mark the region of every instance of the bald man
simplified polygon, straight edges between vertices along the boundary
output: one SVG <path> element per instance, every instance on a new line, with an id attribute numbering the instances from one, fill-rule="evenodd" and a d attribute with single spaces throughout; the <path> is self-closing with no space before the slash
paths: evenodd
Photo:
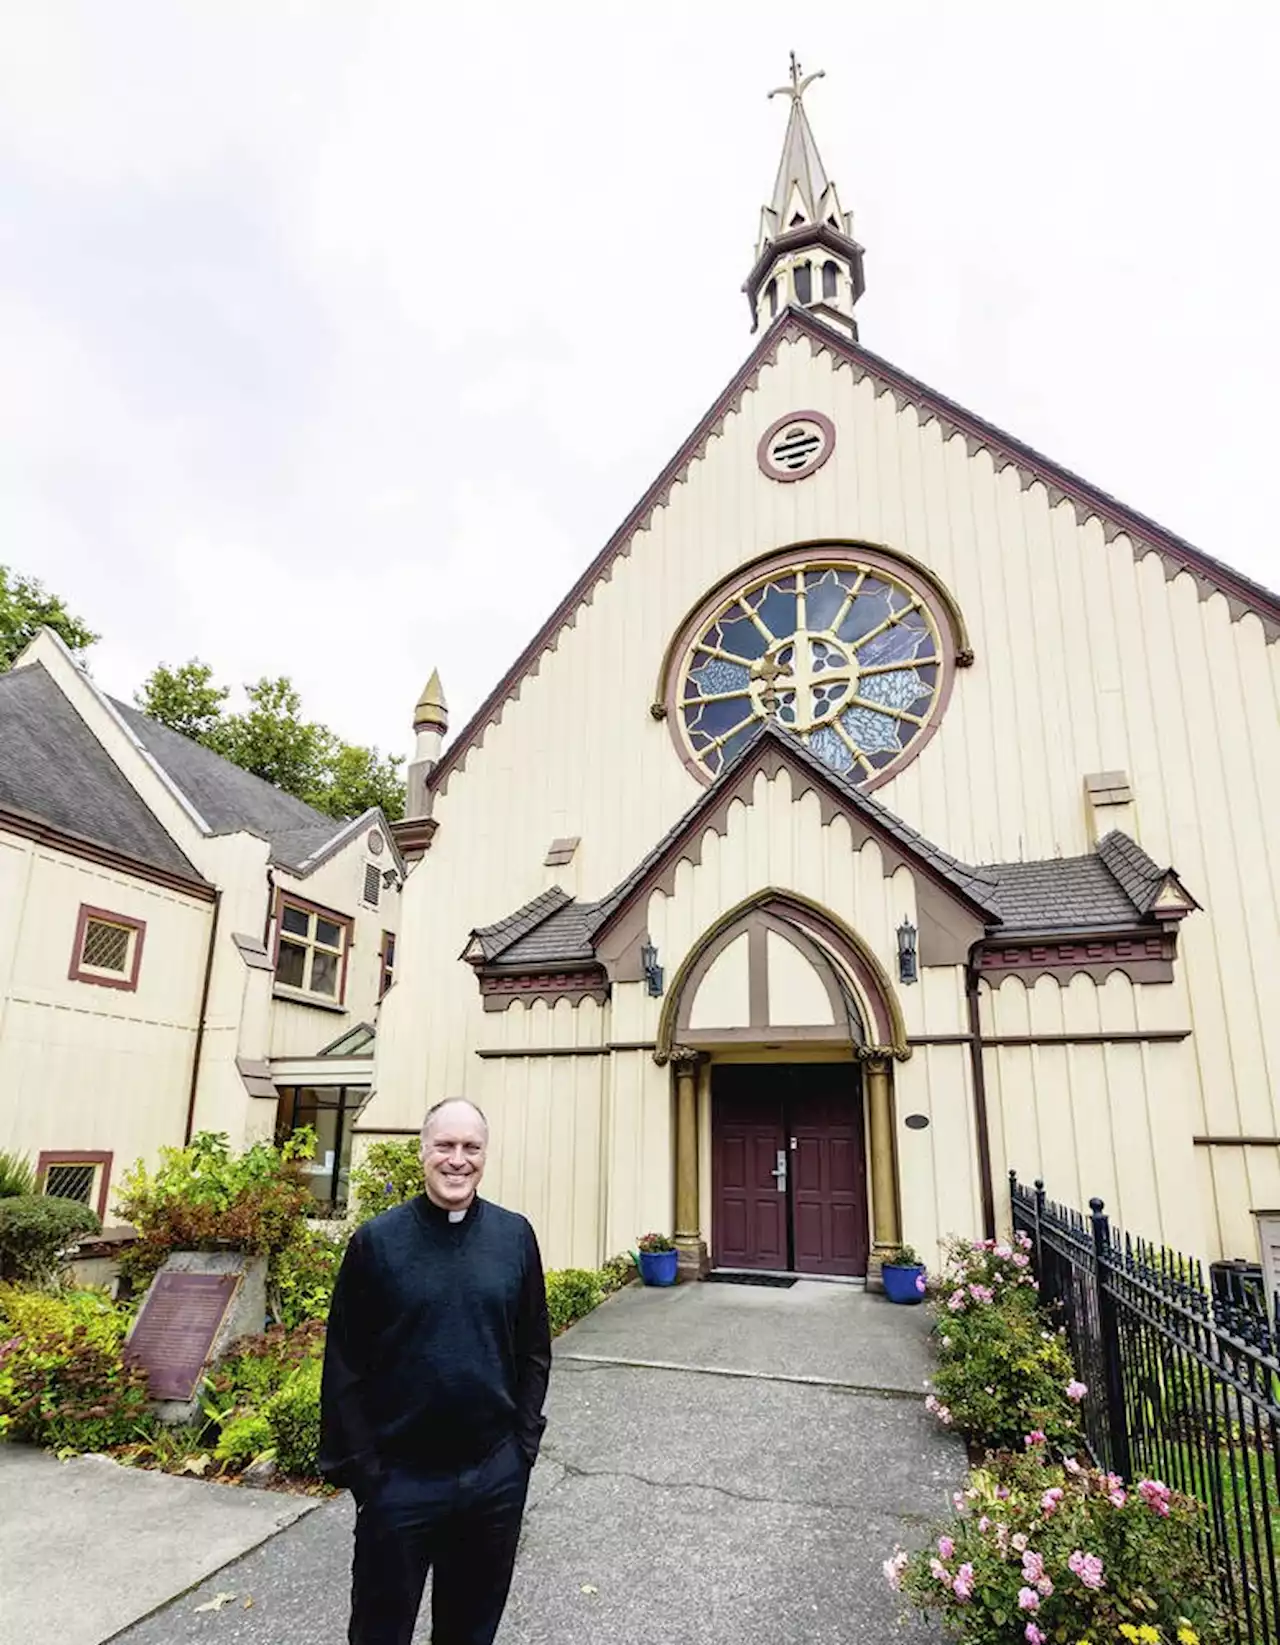
<path id="1" fill-rule="evenodd" d="M 332 1483 L 350 1488 L 357 1504 L 349 1645 L 410 1645 L 428 1571 L 432 1569 L 432 1645 L 492 1645 L 506 1605 L 530 1473 L 541 1441 L 551 1354 L 545 1288 L 538 1244 L 528 1220 L 477 1196 L 487 1157 L 488 1121 L 474 1104 L 455 1098 L 430 1109 L 420 1133 L 425 1193 L 364 1223 L 352 1237 L 336 1283 L 328 1325 L 322 1391 L 321 1471 Z"/>

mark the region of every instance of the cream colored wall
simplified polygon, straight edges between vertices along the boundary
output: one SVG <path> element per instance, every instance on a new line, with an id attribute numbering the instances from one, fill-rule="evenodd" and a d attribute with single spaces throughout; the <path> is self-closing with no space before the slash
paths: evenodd
<path id="1" fill-rule="evenodd" d="M 209 904 L 0 831 L 0 1033 L 0 1147 L 36 1156 L 44 1149 L 111 1150 L 113 1188 L 137 1157 L 152 1159 L 160 1145 L 182 1143 L 189 1094 L 196 1027 L 212 910 Z M 146 921 L 137 990 L 132 992 L 68 979 L 81 904 Z"/>
<path id="2" fill-rule="evenodd" d="M 771 930 L 766 933 L 768 992 L 768 1020 L 772 1025 L 797 1027 L 835 1024 L 832 1006 L 822 979 L 809 959 L 777 932 Z"/>
<path id="3" fill-rule="evenodd" d="M 682 618 L 712 583 L 749 559 L 788 543 L 827 536 L 889 543 L 924 561 L 953 591 L 968 621 L 977 662 L 959 674 L 939 735 L 877 797 L 929 838 L 971 862 L 1082 853 L 1090 848 L 1081 790 L 1085 773 L 1122 767 L 1133 780 L 1141 842 L 1159 862 L 1173 862 L 1206 909 L 1183 924 L 1181 962 L 1196 1066 L 1192 1106 L 1212 1133 L 1280 1134 L 1280 1014 L 1266 1008 L 1267 980 L 1280 973 L 1280 845 L 1263 820 L 1280 814 L 1280 654 L 1250 615 L 1234 623 L 1221 595 L 1202 601 L 1188 575 L 1168 580 L 1156 555 L 1136 564 L 1128 544 L 1032 485 L 918 417 L 800 341 L 787 344 L 687 472 L 579 614 L 436 799 L 437 838 L 406 887 L 400 984 L 381 1025 L 376 1124 L 418 1110 L 427 1096 L 472 1083 L 479 1010 L 474 978 L 457 960 L 470 928 L 504 916 L 543 888 L 545 847 L 556 834 L 581 834 L 576 868 L 583 897 L 604 895 L 702 791 L 675 755 L 667 726 L 649 718 L 659 660 Z M 821 470 L 799 484 L 776 484 L 759 474 L 755 446 L 770 422 L 799 408 L 823 410 L 837 425 L 836 451 Z M 1216 1197 L 1207 1222 L 1229 1248 L 1241 1223 L 1226 1194 L 1255 1203 L 1274 1183 L 1275 1155 L 1254 1149 L 1200 1166 Z M 748 867 L 733 869 L 744 895 L 769 880 L 813 883 L 813 865 L 793 860 L 806 801 L 793 828 L 784 808 Z M 945 1018 L 963 1026 L 963 999 L 956 977 L 935 978 L 901 994 L 912 1031 Z M 664 964 L 674 963 L 674 934 L 660 945 Z M 824 873 L 850 875 L 830 851 Z"/>
<path id="4" fill-rule="evenodd" d="M 690 1009 L 689 1026 L 694 1029 L 741 1028 L 750 1024 L 748 935 L 744 932 L 729 942 L 711 964 L 697 989 Z"/>

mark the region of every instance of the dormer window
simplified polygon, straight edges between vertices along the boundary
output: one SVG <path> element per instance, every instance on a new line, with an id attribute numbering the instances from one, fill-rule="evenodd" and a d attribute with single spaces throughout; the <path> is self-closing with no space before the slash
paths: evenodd
<path id="1" fill-rule="evenodd" d="M 809 305 L 812 300 L 812 272 L 810 264 L 806 262 L 796 266 L 794 270 L 794 288 L 797 301 L 802 305 Z"/>

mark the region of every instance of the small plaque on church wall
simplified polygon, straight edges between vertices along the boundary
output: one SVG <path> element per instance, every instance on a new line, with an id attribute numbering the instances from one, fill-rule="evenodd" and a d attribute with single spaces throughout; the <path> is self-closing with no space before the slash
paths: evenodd
<path id="1" fill-rule="evenodd" d="M 154 1278 L 128 1343 L 128 1356 L 147 1371 L 150 1397 L 161 1400 L 188 1400 L 193 1396 L 203 1374 L 207 1360 L 236 1290 L 239 1276 L 235 1273 L 162 1272 Z"/>
<path id="2" fill-rule="evenodd" d="M 921 1130 L 928 1127 L 930 1122 L 927 1116 L 922 1114 L 911 1114 L 905 1118 L 904 1123 L 906 1127 L 915 1130 Z"/>

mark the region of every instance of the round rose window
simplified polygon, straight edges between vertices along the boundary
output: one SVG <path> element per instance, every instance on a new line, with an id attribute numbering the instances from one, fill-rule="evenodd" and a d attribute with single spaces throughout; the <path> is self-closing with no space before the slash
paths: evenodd
<path id="1" fill-rule="evenodd" d="M 693 760 L 711 777 L 729 763 L 765 717 L 796 733 L 825 764 L 860 783 L 874 779 L 907 755 L 937 710 L 945 654 L 937 623 L 923 595 L 880 564 L 852 557 L 837 564 L 826 560 L 795 564 L 746 581 L 699 629 L 684 658 L 677 686 L 679 734 Z"/>

